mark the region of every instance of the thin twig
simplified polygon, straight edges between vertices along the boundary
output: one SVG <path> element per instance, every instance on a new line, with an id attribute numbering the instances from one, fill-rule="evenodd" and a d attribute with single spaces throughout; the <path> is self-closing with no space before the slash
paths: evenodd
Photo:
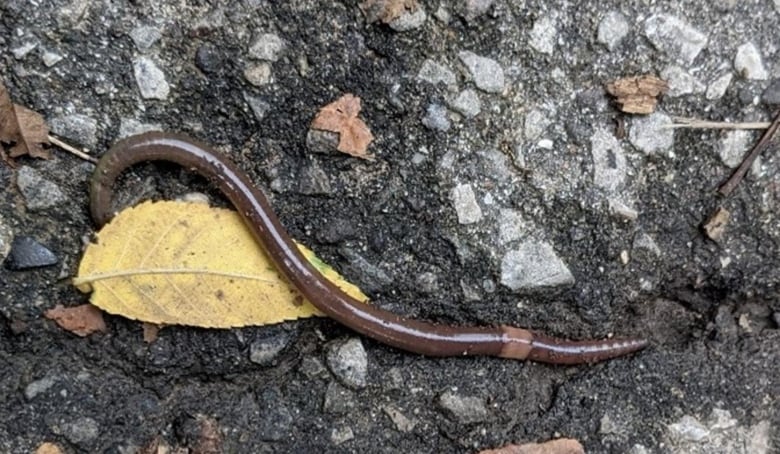
<path id="1" fill-rule="evenodd" d="M 77 149 L 53 136 L 49 134 L 48 138 L 51 143 L 72 154 L 80 158 L 88 161 L 93 163 L 97 163 L 98 161 L 96 158 L 89 155 L 82 151 Z"/>
<path id="2" fill-rule="evenodd" d="M 770 127 L 771 123 L 765 122 L 743 122 L 739 123 L 710 121 L 693 118 L 683 117 L 672 117 L 675 123 L 661 126 L 664 129 L 680 129 L 684 128 L 689 129 L 699 128 L 704 129 L 728 129 L 751 130 L 755 130 L 766 129 Z"/>
<path id="3" fill-rule="evenodd" d="M 718 192 L 723 196 L 728 196 L 740 182 L 755 160 L 768 145 L 773 136 L 780 126 L 780 110 L 759 140 L 743 160 L 739 167 L 733 173 L 727 181 L 719 187 Z"/>

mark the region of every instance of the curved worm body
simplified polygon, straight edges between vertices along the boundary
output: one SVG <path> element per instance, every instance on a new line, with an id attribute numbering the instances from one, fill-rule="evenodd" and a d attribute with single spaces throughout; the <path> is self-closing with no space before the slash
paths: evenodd
<path id="1" fill-rule="evenodd" d="M 217 186 L 236 208 L 253 234 L 279 270 L 302 295 L 325 314 L 357 332 L 394 347 L 416 353 L 434 356 L 486 355 L 559 364 L 576 364 L 597 362 L 640 350 L 648 344 L 644 339 L 616 339 L 589 341 L 570 341 L 552 338 L 523 329 L 509 326 L 489 327 L 468 327 L 439 325 L 405 318 L 371 305 L 361 303 L 346 294 L 320 275 L 301 254 L 286 230 L 281 224 L 263 193 L 252 184 L 247 175 L 228 159 L 206 145 L 177 134 L 150 132 L 130 137 L 115 144 L 99 161 L 90 185 L 91 215 L 100 227 L 113 217 L 111 205 L 115 180 L 126 168 L 143 161 L 169 161 L 201 174 Z"/>

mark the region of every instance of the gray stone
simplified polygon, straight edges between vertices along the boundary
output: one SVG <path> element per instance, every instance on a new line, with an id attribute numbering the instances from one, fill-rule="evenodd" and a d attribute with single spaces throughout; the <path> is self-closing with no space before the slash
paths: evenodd
<path id="1" fill-rule="evenodd" d="M 461 424 L 469 424 L 481 422 L 488 419 L 489 414 L 486 406 L 484 400 L 477 397 L 467 396 L 462 396 L 451 391 L 447 391 L 440 396 L 438 400 L 439 407 Z"/>
<path id="2" fill-rule="evenodd" d="M 657 14 L 648 18 L 644 25 L 644 33 L 656 49 L 664 53 L 674 61 L 686 66 L 691 66 L 698 55 L 707 46 L 707 36 L 696 29 L 686 22 L 674 16 L 666 14 Z"/>
<path id="3" fill-rule="evenodd" d="M 423 63 L 417 75 L 417 78 L 424 81 L 435 85 L 439 83 L 443 83 L 446 85 L 454 85 L 456 82 L 456 76 L 449 68 L 430 59 L 426 59 Z"/>
<path id="4" fill-rule="evenodd" d="M 412 12 L 406 11 L 400 16 L 389 23 L 390 28 L 398 32 L 404 32 L 417 29 L 423 26 L 428 16 L 422 6 L 418 6 L 416 10 Z"/>
<path id="5" fill-rule="evenodd" d="M 336 132 L 313 129 L 309 129 L 306 138 L 306 145 L 308 150 L 314 153 L 327 154 L 332 153 L 337 150 L 340 139 L 340 135 Z"/>
<path id="6" fill-rule="evenodd" d="M 43 62 L 46 67 L 51 67 L 55 65 L 64 58 L 61 54 L 51 51 L 47 50 L 43 52 L 41 57 Z"/>
<path id="7" fill-rule="evenodd" d="M 470 51 L 461 51 L 458 55 L 463 64 L 466 66 L 477 88 L 486 92 L 493 93 L 501 93 L 504 88 L 504 75 L 503 68 L 495 60 L 479 56 Z"/>
<path id="8" fill-rule="evenodd" d="M 635 251 L 644 250 L 650 252 L 656 256 L 661 256 L 661 251 L 654 239 L 646 233 L 642 233 L 636 235 L 633 242 L 632 249 Z"/>
<path id="9" fill-rule="evenodd" d="M 666 151 L 671 150 L 674 144 L 674 130 L 670 128 L 664 128 L 664 126 L 671 124 L 672 120 L 669 116 L 661 112 L 656 112 L 647 116 L 633 118 L 629 134 L 629 141 L 638 149 L 647 154 L 653 154 Z"/>
<path id="10" fill-rule="evenodd" d="M 119 138 L 123 138 L 142 133 L 152 131 L 162 131 L 163 129 L 162 125 L 158 123 L 144 123 L 132 118 L 122 118 L 120 121 L 119 134 Z"/>
<path id="11" fill-rule="evenodd" d="M 164 73 L 151 58 L 144 56 L 140 56 L 133 62 L 134 76 L 141 95 L 145 99 L 154 99 L 163 100 L 167 99 L 170 91 L 170 87 L 167 81 Z"/>
<path id="12" fill-rule="evenodd" d="M 149 50 L 155 43 L 161 39 L 162 35 L 161 31 L 157 27 L 151 26 L 139 26 L 130 31 L 130 36 L 138 50 L 143 52 Z"/>
<path id="13" fill-rule="evenodd" d="M 718 153 L 721 160 L 725 165 L 731 168 L 735 168 L 739 166 L 746 152 L 751 146 L 754 140 L 752 131 L 743 130 L 730 130 L 719 140 L 718 149 Z"/>
<path id="14" fill-rule="evenodd" d="M 432 130 L 447 131 L 450 129 L 451 125 L 446 107 L 439 104 L 431 104 L 427 107 L 425 116 L 422 120 L 422 124 Z"/>
<path id="15" fill-rule="evenodd" d="M 357 407 L 357 401 L 354 392 L 342 386 L 335 382 L 330 382 L 326 390 L 323 405 L 323 411 L 328 414 L 339 415 L 344 415 L 349 413 Z"/>
<path id="16" fill-rule="evenodd" d="M 454 110 L 458 112 L 467 118 L 472 118 L 479 114 L 481 110 L 481 105 L 479 97 L 475 90 L 465 89 L 458 94 L 455 98 L 450 101 L 449 106 Z"/>
<path id="17" fill-rule="evenodd" d="M 98 438 L 100 431 L 98 423 L 94 419 L 87 417 L 81 417 L 62 425 L 62 434 L 72 443 L 79 445 L 84 444 L 88 444 Z"/>
<path id="18" fill-rule="evenodd" d="M 271 108 L 270 104 L 263 100 L 262 98 L 253 96 L 246 92 L 243 92 L 243 97 L 249 106 L 258 122 L 263 120 L 270 109 Z"/>
<path id="19" fill-rule="evenodd" d="M 511 209 L 501 209 L 499 213 L 498 226 L 498 235 L 500 244 L 504 244 L 521 239 L 528 235 L 528 223 L 522 216 L 521 212 Z"/>
<path id="20" fill-rule="evenodd" d="M 8 255 L 10 251 L 14 236 L 11 226 L 6 223 L 1 213 L 0 216 L 0 262 L 3 262 Z"/>
<path id="21" fill-rule="evenodd" d="M 419 290 L 424 293 L 429 295 L 436 294 L 439 290 L 439 282 L 438 278 L 436 274 L 432 272 L 422 272 L 416 277 L 415 282 Z"/>
<path id="22" fill-rule="evenodd" d="M 347 246 L 339 248 L 339 252 L 343 257 L 349 261 L 349 267 L 353 269 L 361 276 L 361 280 L 360 284 L 363 289 L 369 291 L 379 291 L 393 283 L 393 280 L 379 267 L 370 262 L 360 254 Z"/>
<path id="23" fill-rule="evenodd" d="M 313 160 L 302 169 L 299 178 L 299 193 L 307 195 L 327 195 L 332 193 L 332 189 L 327 173 Z"/>
<path id="24" fill-rule="evenodd" d="M 775 105 L 780 104 L 780 79 L 776 79 L 770 84 L 762 94 L 761 100 L 766 104 L 773 104 Z"/>
<path id="25" fill-rule="evenodd" d="M 557 26 L 557 19 L 553 16 L 542 16 L 536 20 L 530 32 L 529 45 L 538 52 L 549 55 L 552 54 L 555 48 L 558 33 Z"/>
<path id="26" fill-rule="evenodd" d="M 666 94 L 671 97 L 677 97 L 685 95 L 704 93 L 706 89 L 705 85 L 683 68 L 677 65 L 670 65 L 661 72 L 660 77 L 668 83 L 669 89 Z"/>
<path id="27" fill-rule="evenodd" d="M 327 371 L 325 367 L 319 359 L 310 357 L 305 357 L 301 363 L 300 370 L 307 378 L 311 379 L 321 377 L 325 375 Z"/>
<path id="28" fill-rule="evenodd" d="M 594 166 L 593 175 L 594 185 L 609 192 L 616 192 L 624 183 L 627 172 L 627 167 L 626 158 L 620 143 L 611 132 L 602 128 L 598 128 L 591 137 L 591 152 Z"/>
<path id="29" fill-rule="evenodd" d="M 463 10 L 461 14 L 464 19 L 468 22 L 472 22 L 476 19 L 486 14 L 494 3 L 494 0 L 465 0 L 463 6 Z"/>
<path id="30" fill-rule="evenodd" d="M 15 59 L 20 60 L 22 59 L 36 48 L 37 48 L 39 43 L 36 41 L 26 41 L 13 48 L 12 47 L 11 51 Z"/>
<path id="31" fill-rule="evenodd" d="M 689 415 L 685 415 L 676 423 L 671 424 L 667 427 L 672 435 L 686 441 L 694 441 L 698 442 L 703 440 L 710 435 L 710 431 L 705 426 L 694 417 Z"/>
<path id="32" fill-rule="evenodd" d="M 65 202 L 67 198 L 61 190 L 58 185 L 44 178 L 39 171 L 29 166 L 22 166 L 17 173 L 17 184 L 21 192 L 24 197 L 27 208 L 33 211 L 46 209 L 57 206 Z"/>
<path id="33" fill-rule="evenodd" d="M 275 62 L 279 60 L 286 46 L 284 41 L 277 35 L 269 33 L 265 33 L 260 35 L 251 46 L 249 50 L 249 56 L 254 59 Z"/>
<path id="34" fill-rule="evenodd" d="M 503 257 L 501 265 L 501 283 L 514 291 L 532 289 L 541 287 L 570 285 L 574 284 L 575 280 L 565 263 L 558 257 L 553 248 L 548 242 L 528 241 L 524 242 L 516 249 L 508 251 Z"/>
<path id="35" fill-rule="evenodd" d="M 339 426 L 332 429 L 330 437 L 331 442 L 335 445 L 339 445 L 355 438 L 352 428 L 349 426 Z"/>
<path id="36" fill-rule="evenodd" d="M 621 218 L 626 220 L 633 221 L 637 219 L 639 215 L 638 211 L 630 206 L 625 202 L 621 200 L 613 198 L 608 199 L 608 206 L 611 213 Z"/>
<path id="37" fill-rule="evenodd" d="M 532 141 L 537 139 L 545 133 L 547 129 L 552 123 L 552 118 L 555 118 L 555 113 L 549 113 L 539 109 L 530 109 L 527 113 L 524 119 L 524 136 L 527 141 Z"/>
<path id="38" fill-rule="evenodd" d="M 411 432 L 414 428 L 416 424 L 414 420 L 407 417 L 398 409 L 391 405 L 386 405 L 382 407 L 383 412 L 388 416 L 395 426 L 397 430 L 403 433 L 407 433 Z"/>
<path id="39" fill-rule="evenodd" d="M 716 100 L 721 98 L 726 92 L 733 78 L 733 75 L 731 71 L 728 71 L 718 76 L 710 82 L 707 88 L 705 95 L 706 99 L 711 100 Z"/>
<path id="40" fill-rule="evenodd" d="M 56 381 L 55 377 L 48 376 L 31 382 L 25 387 L 24 393 L 26 400 L 32 400 L 39 395 L 49 390 L 53 386 L 55 385 Z"/>
<path id="41" fill-rule="evenodd" d="M 752 42 L 748 42 L 738 47 L 734 62 L 734 68 L 743 78 L 755 80 L 767 80 L 769 75 L 763 64 L 760 52 Z"/>
<path id="42" fill-rule="evenodd" d="M 629 24 L 625 16 L 618 11 L 609 11 L 604 17 L 599 24 L 597 34 L 597 38 L 598 42 L 605 45 L 610 51 L 614 51 L 629 31 Z"/>
<path id="43" fill-rule="evenodd" d="M 53 118 L 49 122 L 52 132 L 69 140 L 88 147 L 94 147 L 97 143 L 97 121 L 89 116 L 78 114 L 72 114 L 70 115 Z"/>
<path id="44" fill-rule="evenodd" d="M 263 63 L 252 64 L 246 67 L 244 71 L 244 77 L 252 85 L 259 87 L 269 84 L 273 81 L 271 69 L 271 65 L 266 62 L 261 62 Z"/>
<path id="45" fill-rule="evenodd" d="M 291 337 L 287 332 L 256 340 L 250 344 L 249 357 L 251 362 L 261 365 L 271 365 L 282 351 L 286 348 L 290 341 Z"/>
<path id="46" fill-rule="evenodd" d="M 450 196 L 460 224 L 472 224 L 480 221 L 483 215 L 480 207 L 476 200 L 474 192 L 470 184 L 459 184 L 452 189 Z"/>
<path id="47" fill-rule="evenodd" d="M 329 368 L 336 378 L 345 386 L 352 389 L 357 389 L 364 388 L 367 384 L 367 355 L 361 341 L 357 338 L 352 338 L 342 342 L 336 342 L 329 347 L 327 354 L 327 363 Z"/>

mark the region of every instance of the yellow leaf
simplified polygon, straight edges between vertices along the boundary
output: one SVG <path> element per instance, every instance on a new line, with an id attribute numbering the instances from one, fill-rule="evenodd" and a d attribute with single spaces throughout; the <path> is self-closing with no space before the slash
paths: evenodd
<path id="1" fill-rule="evenodd" d="M 232 210 L 213 208 L 203 204 L 166 201 L 162 202 L 146 202 L 121 212 L 99 232 L 97 242 L 88 246 L 73 284 L 86 293 L 92 290 L 91 302 L 107 312 L 146 322 L 158 324 L 177 324 L 221 328 L 268 324 L 321 314 L 278 274 L 237 213 Z M 355 286 L 345 280 L 304 246 L 298 245 L 307 259 L 328 279 L 359 301 L 367 301 L 367 297 Z"/>

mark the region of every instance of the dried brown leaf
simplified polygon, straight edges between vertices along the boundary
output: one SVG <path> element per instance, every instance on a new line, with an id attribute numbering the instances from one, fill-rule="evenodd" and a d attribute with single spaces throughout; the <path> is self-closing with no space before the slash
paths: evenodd
<path id="1" fill-rule="evenodd" d="M 368 127 L 358 116 L 361 109 L 361 99 L 351 94 L 346 94 L 337 100 L 321 108 L 311 124 L 311 128 L 339 133 L 339 142 L 337 149 L 342 152 L 364 159 L 373 159 L 372 155 L 367 154 L 367 147 L 374 138 Z"/>
<path id="2" fill-rule="evenodd" d="M 483 450 L 478 454 L 584 454 L 584 448 L 578 440 L 562 438 L 541 443 L 529 443 L 521 445 L 507 445 L 501 448 L 490 450 Z"/>
<path id="3" fill-rule="evenodd" d="M 648 75 L 628 77 L 616 80 L 607 84 L 606 88 L 609 93 L 616 98 L 617 103 L 621 105 L 621 111 L 628 113 L 647 114 L 654 112 L 657 102 L 657 98 L 668 90 L 668 86 L 667 82 L 654 76 Z"/>
<path id="4" fill-rule="evenodd" d="M 703 226 L 703 230 L 708 237 L 714 241 L 719 241 L 723 236 L 730 217 L 730 212 L 722 207 L 718 207 L 710 216 Z"/>
<path id="5" fill-rule="evenodd" d="M 106 331 L 106 326 L 102 316 L 102 312 L 96 307 L 90 304 L 85 304 L 80 306 L 70 307 L 65 307 L 58 305 L 44 313 L 44 317 L 54 320 L 60 327 L 77 335 L 84 337 L 98 331 Z"/>
<path id="6" fill-rule="evenodd" d="M 159 332 L 162 326 L 158 324 L 148 323 L 144 322 L 142 325 L 143 333 L 143 339 L 145 343 L 149 344 L 153 343 L 157 340 Z"/>
<path id="7" fill-rule="evenodd" d="M 13 103 L 5 86 L 0 82 L 0 142 L 12 145 L 9 152 L 11 158 L 25 155 L 45 159 L 51 159 L 51 152 L 43 148 L 41 144 L 49 144 L 48 135 L 48 127 L 40 114 L 24 107 Z"/>
<path id="8" fill-rule="evenodd" d="M 62 449 L 56 444 L 49 442 L 44 442 L 36 448 L 35 454 L 63 454 Z"/>
<path id="9" fill-rule="evenodd" d="M 200 430 L 198 439 L 191 448 L 191 454 L 219 454 L 223 452 L 222 444 L 222 439 L 219 426 L 216 420 L 202 415 L 198 415 Z"/>
<path id="10" fill-rule="evenodd" d="M 380 21 L 386 24 L 391 22 L 399 17 L 405 12 L 415 12 L 419 7 L 417 0 L 367 0 L 359 4 L 359 7 L 366 17 L 369 22 L 373 22 Z"/>

